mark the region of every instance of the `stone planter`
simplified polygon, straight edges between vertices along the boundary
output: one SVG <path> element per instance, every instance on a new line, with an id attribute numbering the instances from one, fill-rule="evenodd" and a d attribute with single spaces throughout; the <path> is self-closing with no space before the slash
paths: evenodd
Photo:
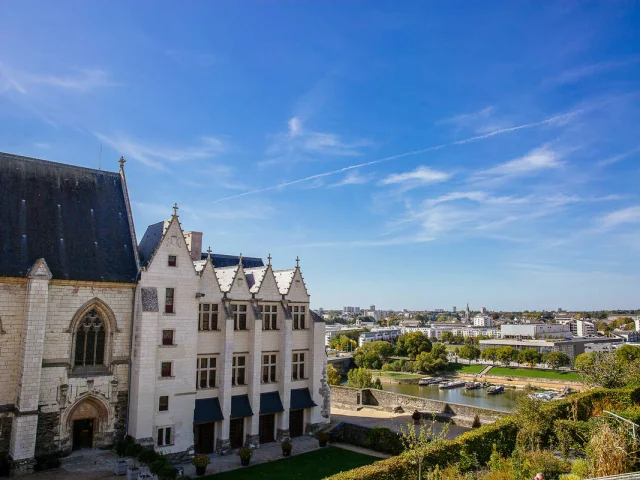
<path id="1" fill-rule="evenodd" d="M 127 480 L 138 480 L 140 473 L 140 469 L 137 467 L 129 467 L 127 470 L 126 474 L 127 476 Z"/>
<path id="2" fill-rule="evenodd" d="M 248 458 L 241 458 L 241 465 L 244 466 L 249 466 L 250 462 L 250 457 Z"/>
<path id="3" fill-rule="evenodd" d="M 197 466 L 195 467 L 196 471 L 196 475 L 199 476 L 204 476 L 206 472 L 206 466 Z"/>
<path id="4" fill-rule="evenodd" d="M 125 460 L 117 460 L 114 464 L 114 474 L 120 476 L 118 475 L 123 475 L 127 474 L 128 466 L 128 462 Z"/>
<path id="5" fill-rule="evenodd" d="M 327 445 L 327 441 L 325 440 L 319 440 L 319 446 L 322 447 L 326 447 Z"/>

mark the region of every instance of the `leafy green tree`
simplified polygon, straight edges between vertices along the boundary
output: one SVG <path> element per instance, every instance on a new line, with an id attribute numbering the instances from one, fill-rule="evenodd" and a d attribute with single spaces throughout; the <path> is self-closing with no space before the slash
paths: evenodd
<path id="1" fill-rule="evenodd" d="M 482 359 L 491 361 L 494 364 L 497 358 L 497 348 L 492 347 L 488 347 L 481 351 L 481 357 Z"/>
<path id="2" fill-rule="evenodd" d="M 421 352 L 416 358 L 413 366 L 415 372 L 431 373 L 445 369 L 448 362 L 447 363 L 446 347 L 440 343 L 434 343 L 430 352 Z"/>
<path id="3" fill-rule="evenodd" d="M 359 347 L 354 355 L 354 361 L 357 366 L 360 367 L 379 370 L 382 366 L 394 352 L 394 348 L 391 343 L 384 341 L 367 342 L 361 347 Z"/>
<path id="4" fill-rule="evenodd" d="M 545 361 L 553 370 L 557 370 L 562 367 L 570 365 L 571 362 L 569 357 L 565 353 L 558 351 L 551 351 L 546 357 Z"/>
<path id="5" fill-rule="evenodd" d="M 436 322 L 442 323 L 450 321 L 450 318 L 446 315 L 440 315 L 436 320 Z"/>
<path id="6" fill-rule="evenodd" d="M 610 352 L 591 352 L 578 355 L 575 360 L 574 365 L 580 374 L 584 383 L 590 386 L 600 386 L 606 388 L 616 388 L 621 387 L 630 382 L 637 381 L 637 373 L 636 362 L 628 364 L 617 359 L 615 354 Z"/>
<path id="7" fill-rule="evenodd" d="M 432 347 L 431 341 L 421 332 L 411 332 L 400 336 L 397 341 L 395 350 L 395 354 L 401 356 L 408 356 L 413 359 L 419 354 L 423 352 L 429 352 Z"/>
<path id="8" fill-rule="evenodd" d="M 379 378 L 373 381 L 371 373 L 367 369 L 363 368 L 356 368 L 358 369 L 353 369 L 348 372 L 347 383 L 348 387 L 359 388 L 366 388 L 383 389 Z"/>
<path id="9" fill-rule="evenodd" d="M 480 356 L 481 352 L 479 348 L 473 345 L 463 345 L 459 351 L 459 357 L 471 361 L 476 361 Z"/>
<path id="10" fill-rule="evenodd" d="M 428 451 L 427 447 L 431 447 L 443 444 L 447 439 L 449 425 L 445 424 L 440 432 L 436 432 L 434 428 L 435 421 L 428 425 L 422 423 L 417 428 L 411 423 L 407 424 L 406 427 L 400 426 L 401 439 L 405 449 L 401 455 L 407 458 L 417 466 L 418 472 L 417 480 L 422 480 L 422 470 L 424 459 Z"/>
<path id="11" fill-rule="evenodd" d="M 623 363 L 629 363 L 634 362 L 640 360 L 640 346 L 627 345 L 623 345 L 615 351 L 615 356 L 617 360 Z"/>
<path id="12" fill-rule="evenodd" d="M 520 351 L 519 354 L 519 358 L 528 365 L 532 367 L 541 362 L 542 356 L 538 351 L 532 348 L 528 348 Z"/>
<path id="13" fill-rule="evenodd" d="M 329 363 L 327 366 L 327 381 L 329 385 L 339 385 L 341 382 L 342 378 L 341 376 L 332 364 Z"/>
<path id="14" fill-rule="evenodd" d="M 450 330 L 446 330 L 441 333 L 440 341 L 441 341 L 445 343 L 449 343 L 453 342 L 454 338 L 453 334 Z"/>
<path id="15" fill-rule="evenodd" d="M 497 349 L 496 356 L 497 360 L 505 365 L 507 365 L 516 359 L 518 355 L 518 350 L 510 346 L 505 346 Z"/>

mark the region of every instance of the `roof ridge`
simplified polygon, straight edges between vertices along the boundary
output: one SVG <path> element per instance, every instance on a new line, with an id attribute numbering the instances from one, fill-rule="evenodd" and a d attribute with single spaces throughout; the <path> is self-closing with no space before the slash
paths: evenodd
<path id="1" fill-rule="evenodd" d="M 104 170 L 64 163 L 49 160 L 30 157 L 3 152 L 0 152 L 0 158 L 5 157 L 18 160 L 31 162 L 32 163 L 41 163 L 43 164 L 61 168 L 67 168 L 78 169 L 96 173 L 107 174 L 119 177 L 119 172 Z"/>

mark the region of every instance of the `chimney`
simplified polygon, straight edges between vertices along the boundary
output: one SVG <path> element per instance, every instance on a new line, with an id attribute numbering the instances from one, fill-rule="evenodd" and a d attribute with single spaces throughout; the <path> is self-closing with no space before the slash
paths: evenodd
<path id="1" fill-rule="evenodd" d="M 185 239 L 186 243 L 191 255 L 192 261 L 197 261 L 201 260 L 202 246 L 202 232 L 194 232 L 185 232 Z"/>

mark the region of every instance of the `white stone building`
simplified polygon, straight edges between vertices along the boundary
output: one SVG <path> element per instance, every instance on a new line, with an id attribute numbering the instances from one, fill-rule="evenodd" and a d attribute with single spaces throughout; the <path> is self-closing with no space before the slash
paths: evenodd
<path id="1" fill-rule="evenodd" d="M 119 174 L 0 153 L 0 203 L 3 211 L 0 228 L 0 464 L 7 458 L 15 475 L 33 470 L 36 457 L 56 453 L 69 453 L 72 449 L 104 447 L 125 434 L 128 396 L 129 363 L 132 310 L 138 270 L 135 238 L 122 161 Z"/>
<path id="2" fill-rule="evenodd" d="M 128 432 L 141 443 L 154 445 L 157 450 L 177 456 L 194 450 L 198 453 L 225 452 L 243 445 L 255 445 L 310 433 L 329 421 L 329 389 L 326 380 L 325 326 L 323 319 L 310 310 L 309 296 L 299 266 L 286 270 L 274 270 L 269 259 L 266 265 L 260 260 L 201 253 L 202 234 L 198 232 L 183 233 L 176 210 L 170 220 L 150 226 L 139 246 L 142 268 L 137 294 L 132 361 L 132 397 Z"/>
<path id="3" fill-rule="evenodd" d="M 493 319 L 491 316 L 486 315 L 482 314 L 484 315 L 477 315 L 473 317 L 473 326 L 478 327 L 482 327 L 486 328 L 493 327 L 494 324 Z"/>

